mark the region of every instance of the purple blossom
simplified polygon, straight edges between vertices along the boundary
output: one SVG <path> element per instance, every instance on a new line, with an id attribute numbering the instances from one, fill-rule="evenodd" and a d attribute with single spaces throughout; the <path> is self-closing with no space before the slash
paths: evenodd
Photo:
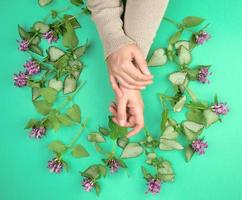
<path id="1" fill-rule="evenodd" d="M 49 41 L 47 42 L 51 44 L 53 42 L 57 42 L 58 38 L 55 34 L 56 33 L 52 30 L 49 31 L 43 34 L 43 38 L 47 39 Z"/>
<path id="2" fill-rule="evenodd" d="M 204 149 L 205 151 L 205 148 L 208 148 L 207 142 L 205 142 L 201 139 L 196 139 L 194 142 L 193 140 L 192 147 L 195 151 L 199 153 L 199 155 L 203 155 L 205 153 Z"/>
<path id="3" fill-rule="evenodd" d="M 19 72 L 19 74 L 14 74 L 14 79 L 13 77 L 14 81 L 14 85 L 18 87 L 22 87 L 27 85 L 28 76 L 23 72 Z"/>
<path id="4" fill-rule="evenodd" d="M 63 167 L 63 162 L 58 158 L 53 158 L 52 160 L 48 161 L 48 167 L 51 173 L 60 173 L 62 171 Z"/>
<path id="5" fill-rule="evenodd" d="M 145 193 L 151 192 L 153 194 L 159 193 L 161 189 L 161 181 L 153 178 L 149 180 L 148 180 L 147 184 L 148 188 L 148 191 Z"/>
<path id="6" fill-rule="evenodd" d="M 117 172 L 120 167 L 120 163 L 115 159 L 111 159 L 109 160 L 108 160 L 107 164 L 110 169 L 111 173 Z"/>
<path id="7" fill-rule="evenodd" d="M 202 83 L 209 83 L 208 76 L 212 74 L 213 73 L 209 72 L 209 68 L 207 67 L 203 67 L 205 68 L 200 68 L 199 72 L 198 73 L 198 81 Z"/>
<path id="8" fill-rule="evenodd" d="M 84 179 L 83 180 L 81 183 L 81 184 L 83 188 L 86 192 L 89 192 L 93 189 L 94 185 L 93 181 L 89 178 L 86 178 Z"/>
<path id="9" fill-rule="evenodd" d="M 27 74 L 32 75 L 36 74 L 40 72 L 40 67 L 38 63 L 34 60 L 29 60 L 29 62 L 28 60 L 24 66 L 26 68 L 27 72 Z"/>
<path id="10" fill-rule="evenodd" d="M 25 40 L 20 40 L 22 41 L 17 41 L 19 44 L 19 50 L 22 51 L 27 51 L 29 48 L 29 41 Z"/>
<path id="11" fill-rule="evenodd" d="M 216 104 L 211 107 L 212 111 L 219 115 L 226 115 L 229 111 L 229 109 L 226 103 L 219 103 L 217 104 Z"/>
<path id="12" fill-rule="evenodd" d="M 46 128 L 42 126 L 38 127 L 33 127 L 31 131 L 30 132 L 30 137 L 37 138 L 38 139 L 42 138 L 45 134 L 46 132 Z"/>
<path id="13" fill-rule="evenodd" d="M 204 31 L 200 31 L 196 36 L 196 43 L 200 45 L 201 45 L 206 41 L 210 39 L 211 37 L 208 33 Z"/>

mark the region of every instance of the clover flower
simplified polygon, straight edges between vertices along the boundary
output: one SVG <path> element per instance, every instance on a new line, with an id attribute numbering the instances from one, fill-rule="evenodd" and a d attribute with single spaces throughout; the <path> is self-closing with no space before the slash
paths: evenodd
<path id="1" fill-rule="evenodd" d="M 193 140 L 192 147 L 194 150 L 195 151 L 199 153 L 199 155 L 203 155 L 205 153 L 204 149 L 208 147 L 207 142 L 205 142 L 201 139 L 196 139 L 194 142 Z"/>
<path id="2" fill-rule="evenodd" d="M 19 72 L 19 74 L 14 74 L 14 79 L 13 77 L 14 81 L 14 85 L 18 87 L 22 87 L 27 85 L 28 76 L 23 72 Z"/>
<path id="3" fill-rule="evenodd" d="M 210 39 L 211 37 L 208 33 L 204 31 L 200 31 L 196 36 L 196 40 L 195 38 L 197 44 L 201 45 L 206 41 Z"/>
<path id="4" fill-rule="evenodd" d="M 219 115 L 226 115 L 229 111 L 229 109 L 226 103 L 219 103 L 217 104 L 216 104 L 211 107 L 212 111 Z"/>
<path id="5" fill-rule="evenodd" d="M 108 160 L 107 164 L 110 169 L 111 173 L 117 172 L 120 166 L 120 163 L 115 159 L 111 159 L 109 160 Z"/>
<path id="6" fill-rule="evenodd" d="M 19 50 L 22 51 L 27 51 L 29 48 L 29 41 L 25 40 L 20 40 L 22 41 L 17 41 L 19 44 Z"/>
<path id="7" fill-rule="evenodd" d="M 63 163 L 60 159 L 55 157 L 56 158 L 51 159 L 53 160 L 48 161 L 48 167 L 51 173 L 60 173 L 62 171 L 63 167 Z"/>
<path id="8" fill-rule="evenodd" d="M 209 83 L 208 76 L 212 74 L 213 73 L 209 72 L 209 68 L 207 67 L 203 67 L 205 68 L 200 68 L 199 72 L 198 73 L 198 81 L 202 83 Z"/>
<path id="9" fill-rule="evenodd" d="M 36 74 L 40 72 L 40 67 L 38 63 L 34 60 L 29 60 L 29 62 L 28 60 L 24 66 L 26 68 L 27 72 L 27 74 L 32 75 Z"/>
<path id="10" fill-rule="evenodd" d="M 148 191 L 145 193 L 151 192 L 153 194 L 159 193 L 161 189 L 161 181 L 153 178 L 149 180 L 148 180 L 147 184 L 148 188 Z"/>
<path id="11" fill-rule="evenodd" d="M 51 44 L 53 42 L 57 42 L 58 38 L 55 34 L 56 33 L 52 30 L 49 31 L 43 34 L 43 38 L 47 39 L 49 44 Z"/>
<path id="12" fill-rule="evenodd" d="M 33 127 L 31 131 L 30 132 L 30 137 L 37 138 L 38 139 L 42 138 L 45 134 L 46 132 L 46 128 L 42 126 L 38 127 Z"/>
<path id="13" fill-rule="evenodd" d="M 81 184 L 83 188 L 86 192 L 89 192 L 93 189 L 94 185 L 93 181 L 89 178 L 85 178 L 85 180 L 84 178 Z"/>

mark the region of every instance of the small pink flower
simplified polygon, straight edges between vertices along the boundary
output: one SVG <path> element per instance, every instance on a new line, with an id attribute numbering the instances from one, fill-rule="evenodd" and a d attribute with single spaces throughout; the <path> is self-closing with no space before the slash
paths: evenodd
<path id="1" fill-rule="evenodd" d="M 151 192 L 152 194 L 156 194 L 160 192 L 161 188 L 161 181 L 153 178 L 149 180 L 148 180 L 147 184 L 148 188 L 148 191 L 145 193 Z"/>
<path id="2" fill-rule="evenodd" d="M 47 39 L 49 41 L 47 42 L 51 44 L 53 42 L 57 42 L 58 38 L 55 34 L 56 33 L 52 30 L 49 31 L 43 34 L 43 38 Z"/>
<path id="3" fill-rule="evenodd" d="M 119 162 L 115 159 L 111 158 L 113 159 L 108 160 L 107 164 L 110 169 L 111 173 L 117 172 L 120 166 Z"/>
<path id="4" fill-rule="evenodd" d="M 14 85 L 18 87 L 22 87 L 27 85 L 28 76 L 23 72 L 19 72 L 19 74 L 14 74 L 14 79 L 13 77 L 14 81 Z"/>
<path id="5" fill-rule="evenodd" d="M 81 184 L 83 188 L 86 192 L 89 192 L 93 189 L 94 185 L 93 181 L 89 178 L 85 178 L 82 182 Z"/>
<path id="6" fill-rule="evenodd" d="M 198 79 L 199 82 L 204 83 L 209 83 L 208 76 L 212 74 L 213 73 L 209 72 L 209 68 L 207 67 L 203 68 L 200 68 L 197 79 Z"/>
<path id="7" fill-rule="evenodd" d="M 29 60 L 29 62 L 28 60 L 24 66 L 26 68 L 27 72 L 27 74 L 31 75 L 38 74 L 40 71 L 40 67 L 38 63 L 34 60 Z"/>
<path id="8" fill-rule="evenodd" d="M 201 139 L 196 139 L 194 142 L 193 140 L 192 147 L 194 150 L 195 151 L 199 153 L 199 155 L 203 155 L 205 152 L 205 148 L 208 148 L 207 142 L 203 142 L 203 140 Z"/>
<path id="9" fill-rule="evenodd" d="M 63 162 L 58 158 L 53 158 L 52 160 L 48 161 L 48 167 L 51 173 L 60 173 L 62 171 L 63 167 Z"/>
<path id="10" fill-rule="evenodd" d="M 229 109 L 226 103 L 219 103 L 217 104 L 216 104 L 211 107 L 212 111 L 219 115 L 226 115 L 229 111 Z"/>
<path id="11" fill-rule="evenodd" d="M 42 138 L 45 134 L 46 132 L 46 128 L 42 126 L 38 127 L 33 127 L 30 133 L 30 137 L 37 138 L 38 139 Z"/>
<path id="12" fill-rule="evenodd" d="M 27 51 L 29 48 L 29 41 L 25 40 L 20 40 L 22 41 L 17 41 L 19 44 L 19 50 L 22 51 Z"/>
<path id="13" fill-rule="evenodd" d="M 208 41 L 211 37 L 208 33 L 204 31 L 200 31 L 196 36 L 196 43 L 200 45 L 201 45 L 206 41 Z"/>

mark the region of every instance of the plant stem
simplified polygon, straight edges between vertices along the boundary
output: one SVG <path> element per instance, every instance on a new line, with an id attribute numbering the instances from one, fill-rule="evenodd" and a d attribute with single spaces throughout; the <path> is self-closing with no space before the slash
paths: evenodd
<path id="1" fill-rule="evenodd" d="M 166 17 L 163 18 L 163 19 L 171 23 L 172 24 L 176 25 L 177 26 L 181 25 L 180 24 L 171 19 L 170 19 Z"/>

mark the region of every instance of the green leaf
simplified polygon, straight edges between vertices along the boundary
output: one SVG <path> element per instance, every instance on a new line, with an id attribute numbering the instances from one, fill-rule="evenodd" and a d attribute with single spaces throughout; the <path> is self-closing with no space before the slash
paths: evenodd
<path id="1" fill-rule="evenodd" d="M 35 107 L 38 112 L 44 115 L 46 115 L 50 112 L 51 108 L 51 104 L 50 104 L 45 100 L 37 100 L 33 101 L 33 103 Z"/>
<path id="2" fill-rule="evenodd" d="M 48 53 L 50 60 L 50 61 L 54 62 L 61 58 L 65 53 L 65 52 L 58 48 L 53 46 L 52 46 L 48 48 Z"/>
<path id="3" fill-rule="evenodd" d="M 107 129 L 103 127 L 99 127 L 99 131 L 102 135 L 106 136 L 110 134 L 108 129 Z"/>
<path id="4" fill-rule="evenodd" d="M 84 172 L 81 172 L 81 175 L 85 177 L 87 177 L 93 179 L 99 177 L 99 170 L 98 165 L 91 165 L 93 166 L 89 166 Z"/>
<path id="5" fill-rule="evenodd" d="M 143 153 L 143 148 L 140 144 L 136 143 L 128 143 L 125 147 L 121 155 L 121 158 L 131 158 L 136 157 Z"/>
<path id="6" fill-rule="evenodd" d="M 86 51 L 88 46 L 86 43 L 85 45 L 77 47 L 74 51 L 74 55 L 78 58 L 80 58 Z"/>
<path id="7" fill-rule="evenodd" d="M 63 38 L 62 42 L 64 47 L 72 49 L 73 48 L 75 48 L 78 44 L 78 39 L 74 30 L 70 22 L 65 22 L 65 29 L 66 29 L 64 33 L 63 34 Z"/>
<path id="8" fill-rule="evenodd" d="M 35 23 L 33 27 L 34 27 L 35 31 L 37 31 L 43 34 L 44 33 L 48 32 L 50 28 L 49 25 L 44 23 L 40 21 L 39 21 Z"/>
<path id="9" fill-rule="evenodd" d="M 146 180 L 150 180 L 152 177 L 152 175 L 145 169 L 146 168 L 142 166 L 141 168 L 142 172 L 143 175 Z"/>
<path id="10" fill-rule="evenodd" d="M 59 112 L 56 116 L 59 122 L 64 125 L 66 126 L 70 126 L 74 124 L 72 120 L 70 119 L 68 115 L 64 114 L 59 114 Z"/>
<path id="11" fill-rule="evenodd" d="M 206 121 L 205 117 L 203 113 L 203 111 L 197 110 L 189 110 L 191 111 L 187 112 L 186 116 L 187 120 L 199 123 L 199 124 L 206 125 Z"/>
<path id="12" fill-rule="evenodd" d="M 29 120 L 24 129 L 28 129 L 33 127 L 34 126 L 38 123 L 38 120 L 32 119 L 30 120 Z"/>
<path id="13" fill-rule="evenodd" d="M 61 141 L 57 140 L 58 141 L 54 141 L 49 144 L 48 147 L 51 151 L 58 153 L 60 153 L 64 152 L 67 148 Z"/>
<path id="14" fill-rule="evenodd" d="M 105 138 L 103 137 L 104 136 L 99 133 L 90 133 L 88 136 L 88 141 L 93 142 L 99 142 L 97 143 L 101 142 L 105 142 Z"/>
<path id="15" fill-rule="evenodd" d="M 43 56 L 43 50 L 38 46 L 34 44 L 31 44 L 29 48 L 29 50 L 41 56 Z"/>
<path id="16" fill-rule="evenodd" d="M 186 96 L 182 96 L 179 100 L 174 106 L 173 108 L 174 112 L 180 112 L 184 106 L 184 105 L 186 101 Z"/>
<path id="17" fill-rule="evenodd" d="M 167 161 L 163 161 L 161 167 L 159 167 L 158 171 L 158 175 L 160 179 L 164 182 L 169 182 L 167 181 L 173 182 L 174 180 L 175 174 L 173 172 L 171 164 Z"/>
<path id="18" fill-rule="evenodd" d="M 186 78 L 187 73 L 185 72 L 176 72 L 171 74 L 170 73 L 169 80 L 175 85 L 182 85 L 184 82 Z"/>
<path id="19" fill-rule="evenodd" d="M 78 144 L 77 145 L 76 144 L 72 150 L 72 153 L 71 151 L 72 156 L 77 157 L 75 158 L 88 157 L 89 155 L 89 154 L 82 145 Z"/>
<path id="20" fill-rule="evenodd" d="M 192 131 L 196 133 L 200 133 L 204 127 L 203 125 L 192 121 L 184 121 L 182 124 L 183 126 Z"/>
<path id="21" fill-rule="evenodd" d="M 210 109 L 207 109 L 206 111 L 205 109 L 203 113 L 205 118 L 206 123 L 206 127 L 208 127 L 214 123 L 218 121 L 219 121 L 219 116 Z"/>
<path id="22" fill-rule="evenodd" d="M 49 83 L 49 87 L 54 89 L 58 91 L 62 90 L 63 86 L 63 84 L 61 80 L 58 80 L 54 78 L 50 80 Z"/>
<path id="23" fill-rule="evenodd" d="M 67 110 L 67 114 L 73 121 L 77 122 L 81 122 L 81 113 L 80 108 L 77 104 L 73 104 L 72 107 L 71 107 Z"/>
<path id="24" fill-rule="evenodd" d="M 190 161 L 195 152 L 191 146 L 189 146 L 191 145 L 187 146 L 185 150 L 185 155 L 187 163 L 189 161 Z"/>
<path id="25" fill-rule="evenodd" d="M 120 137 L 125 137 L 127 135 L 128 131 L 128 130 L 126 127 L 122 127 L 118 125 L 112 121 L 112 117 L 110 115 L 109 120 L 110 136 L 111 139 L 115 140 Z"/>
<path id="26" fill-rule="evenodd" d="M 183 46 L 184 47 L 188 50 L 190 49 L 189 42 L 190 41 L 183 40 L 179 40 L 181 41 L 177 41 L 175 44 L 175 48 L 178 49 Z"/>
<path id="27" fill-rule="evenodd" d="M 39 5 L 41 6 L 45 6 L 51 3 L 53 0 L 38 0 Z"/>
<path id="28" fill-rule="evenodd" d="M 70 0 L 71 3 L 76 6 L 79 6 L 84 4 L 83 0 Z"/>
<path id="29" fill-rule="evenodd" d="M 64 94 L 68 94 L 74 92 L 76 90 L 77 86 L 77 84 L 76 79 L 68 76 L 68 77 L 65 78 L 64 83 L 64 88 L 63 92 Z"/>
<path id="30" fill-rule="evenodd" d="M 117 144 L 120 148 L 124 149 L 129 142 L 129 139 L 126 137 L 122 137 L 117 139 Z"/>
<path id="31" fill-rule="evenodd" d="M 179 30 L 179 31 L 172 35 L 169 40 L 169 43 L 173 45 L 174 44 L 178 41 L 181 36 L 181 35 L 183 31 L 184 30 Z"/>
<path id="32" fill-rule="evenodd" d="M 161 138 L 174 140 L 175 139 L 177 138 L 178 134 L 176 130 L 171 126 L 168 126 L 163 133 L 161 137 Z"/>
<path id="33" fill-rule="evenodd" d="M 204 21 L 204 19 L 199 17 L 193 16 L 189 16 L 183 19 L 183 25 L 186 27 L 192 27 L 196 26 L 200 24 Z"/>
<path id="34" fill-rule="evenodd" d="M 41 88 L 39 89 L 39 93 L 43 96 L 46 101 L 51 104 L 56 100 L 58 92 L 56 89 L 48 87 L 49 88 Z"/>
<path id="35" fill-rule="evenodd" d="M 172 140 L 166 139 L 161 137 L 160 139 L 160 143 L 159 148 L 162 150 L 182 150 L 183 148 L 183 146 L 174 140 Z"/>
<path id="36" fill-rule="evenodd" d="M 166 127 L 166 125 L 168 118 L 168 111 L 169 113 L 168 109 L 164 109 L 162 113 L 162 119 L 161 124 L 160 128 L 161 126 L 161 131 L 164 131 Z"/>
<path id="37" fill-rule="evenodd" d="M 24 40 L 28 40 L 30 38 L 30 34 L 26 31 L 25 30 L 24 28 L 19 25 L 18 26 L 18 30 L 20 37 Z"/>
<path id="38" fill-rule="evenodd" d="M 148 66 L 160 66 L 166 64 L 167 60 L 167 57 L 165 53 L 165 50 L 161 48 L 160 48 L 156 50 L 155 50 L 153 54 L 148 63 Z"/>
<path id="39" fill-rule="evenodd" d="M 37 99 L 40 95 L 39 89 L 40 90 L 39 88 L 33 87 L 32 90 L 32 99 L 33 101 Z"/>
<path id="40" fill-rule="evenodd" d="M 70 25 L 71 25 L 73 29 L 80 28 L 81 27 L 76 17 L 72 15 L 65 14 L 64 16 L 64 20 L 68 23 L 70 23 Z"/>
<path id="41" fill-rule="evenodd" d="M 98 167 L 99 172 L 104 178 L 106 176 L 107 172 L 106 166 L 101 164 L 99 164 Z"/>
<path id="42" fill-rule="evenodd" d="M 178 60 L 180 65 L 189 64 L 191 62 L 192 58 L 191 54 L 189 50 L 183 46 L 181 46 L 178 51 Z"/>
<path id="43" fill-rule="evenodd" d="M 48 116 L 47 125 L 48 127 L 52 128 L 56 131 L 58 131 L 60 127 L 61 124 L 60 123 L 56 116 L 57 112 L 56 110 L 51 110 Z"/>
<path id="44" fill-rule="evenodd" d="M 101 188 L 98 182 L 95 182 L 94 188 L 95 186 L 96 195 L 99 196 L 101 189 Z"/>

